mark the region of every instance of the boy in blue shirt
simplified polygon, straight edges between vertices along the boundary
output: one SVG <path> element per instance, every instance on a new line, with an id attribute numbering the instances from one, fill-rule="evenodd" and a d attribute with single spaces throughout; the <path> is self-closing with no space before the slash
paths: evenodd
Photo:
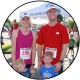
<path id="1" fill-rule="evenodd" d="M 52 65 L 51 63 L 53 59 L 53 56 L 51 52 L 49 51 L 50 52 L 45 52 L 44 57 L 43 55 L 44 66 L 43 64 L 40 68 L 40 74 L 42 78 L 42 79 L 46 79 L 54 77 L 58 75 L 58 72 L 54 72 L 54 71 L 56 67 L 57 66 Z"/>
<path id="2" fill-rule="evenodd" d="M 28 77 L 30 76 L 30 69 L 29 68 L 25 68 L 26 64 L 25 66 L 25 63 L 23 59 L 17 59 L 15 63 L 18 71 L 21 75 Z"/>

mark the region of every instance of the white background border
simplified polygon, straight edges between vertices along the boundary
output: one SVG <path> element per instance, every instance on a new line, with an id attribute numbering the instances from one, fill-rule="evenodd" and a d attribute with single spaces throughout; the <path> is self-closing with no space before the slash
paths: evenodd
<path id="1" fill-rule="evenodd" d="M 12 11 L 18 7 L 19 6 L 27 2 L 33 1 L 31 0 L 3 0 L 1 1 L 0 2 L 0 33 L 2 28 L 2 27 L 6 19 Z M 80 6 L 80 2 L 79 2 L 80 0 L 47 0 L 53 2 L 61 6 L 69 12 L 76 22 L 79 30 L 80 30 L 80 8 L 79 10 Z M 22 76 L 13 70 L 8 64 L 4 58 L 3 54 L 2 53 L 1 48 L 0 51 L 0 80 L 24 80 L 22 79 L 27 80 L 25 79 L 29 80 L 31 79 L 26 79 L 28 78 Z M 78 80 L 80 77 L 80 53 L 79 55 L 80 50 L 79 49 L 78 54 L 72 65 L 64 72 L 60 75 L 54 78 L 54 79 L 55 80 L 71 80 L 69 79 L 74 80 Z M 53 79 L 49 79 L 52 80 L 53 80 Z M 37 1 L 39 0 L 35 0 Z M 44 0 L 40 0 L 42 1 Z"/>

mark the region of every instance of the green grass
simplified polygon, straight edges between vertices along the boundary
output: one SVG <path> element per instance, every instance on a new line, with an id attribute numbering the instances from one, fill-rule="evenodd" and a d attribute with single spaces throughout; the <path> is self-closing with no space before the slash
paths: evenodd
<path id="1" fill-rule="evenodd" d="M 2 45 L 2 51 L 5 52 L 11 52 L 11 44 L 6 44 Z M 38 45 L 36 43 L 36 49 Z"/>
<path id="2" fill-rule="evenodd" d="M 2 48 L 3 52 L 11 52 L 11 44 L 6 44 L 8 45 L 2 45 Z"/>

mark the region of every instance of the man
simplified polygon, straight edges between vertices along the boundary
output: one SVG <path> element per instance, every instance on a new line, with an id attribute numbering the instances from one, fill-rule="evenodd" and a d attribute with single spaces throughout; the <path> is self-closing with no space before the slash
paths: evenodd
<path id="1" fill-rule="evenodd" d="M 17 24 L 16 19 L 14 19 L 13 24 L 13 28 L 14 30 L 18 29 L 19 25 Z"/>
<path id="2" fill-rule="evenodd" d="M 39 33 L 38 36 L 37 42 L 38 44 L 38 49 L 37 47 L 38 53 L 38 66 L 39 68 L 41 64 L 45 64 L 44 63 L 42 60 L 42 59 L 44 52 L 49 51 L 51 51 L 53 54 L 53 59 L 52 64 L 56 66 L 55 72 L 59 72 L 61 69 L 62 64 L 65 56 L 66 54 L 67 48 L 69 41 L 68 33 L 66 27 L 63 25 L 57 22 L 57 19 L 58 11 L 56 7 L 53 6 L 55 5 L 51 5 L 46 9 L 48 10 L 46 10 L 49 21 L 49 23 L 41 28 Z M 42 45 L 44 45 L 43 54 L 42 53 Z"/>
<path id="3" fill-rule="evenodd" d="M 57 22 L 61 23 L 63 20 L 63 16 L 60 14 L 58 14 L 57 17 Z"/>

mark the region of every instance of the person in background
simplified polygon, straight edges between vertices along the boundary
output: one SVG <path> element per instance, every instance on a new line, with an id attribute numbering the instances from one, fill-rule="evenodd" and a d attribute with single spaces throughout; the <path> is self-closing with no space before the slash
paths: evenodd
<path id="1" fill-rule="evenodd" d="M 57 22 L 61 23 L 63 20 L 63 16 L 60 14 L 58 14 L 57 17 Z"/>
<path id="2" fill-rule="evenodd" d="M 72 34 L 71 36 L 70 34 L 70 38 L 69 49 L 67 55 L 67 57 L 70 51 L 71 51 L 71 55 L 74 59 L 74 49 L 75 41 Z"/>
<path id="3" fill-rule="evenodd" d="M 1 44 L 4 45 L 3 36 L 1 34 Z"/>
<path id="4" fill-rule="evenodd" d="M 10 39 L 12 36 L 13 29 L 11 27 L 9 30 Z"/>
<path id="5" fill-rule="evenodd" d="M 19 25 L 17 24 L 16 19 L 14 19 L 13 24 L 13 28 L 14 30 L 18 29 Z"/>
<path id="6" fill-rule="evenodd" d="M 79 35 L 77 27 L 74 27 L 74 34 L 73 34 L 76 44 L 77 50 L 79 47 Z"/>

